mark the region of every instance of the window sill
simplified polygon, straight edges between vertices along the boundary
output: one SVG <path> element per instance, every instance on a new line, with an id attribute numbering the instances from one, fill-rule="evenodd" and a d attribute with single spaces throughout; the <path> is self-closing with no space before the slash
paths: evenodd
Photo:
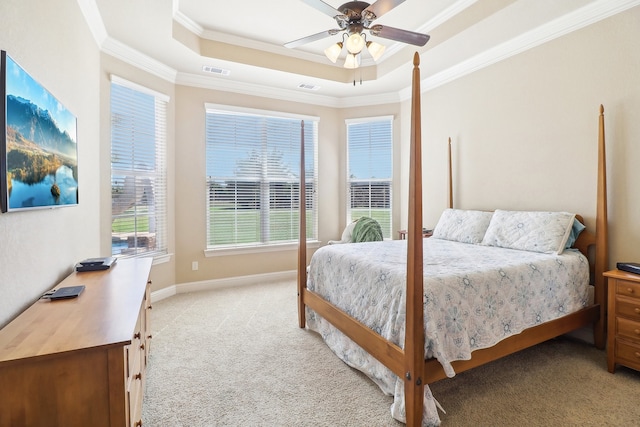
<path id="1" fill-rule="evenodd" d="M 261 253 L 285 251 L 297 250 L 298 246 L 298 243 L 287 243 L 285 244 L 277 244 L 261 246 L 242 247 L 213 249 L 205 249 L 204 252 L 205 257 L 225 256 L 232 255 L 241 255 L 255 253 Z M 321 246 L 321 242 L 316 240 L 311 240 L 307 242 L 307 248 L 315 249 Z"/>
<path id="2" fill-rule="evenodd" d="M 111 255 L 121 259 L 131 258 L 140 258 L 149 257 L 153 259 L 152 264 L 153 265 L 161 264 L 165 263 L 170 262 L 171 258 L 174 254 L 156 254 L 150 253 L 146 254 L 142 253 L 142 254 L 126 256 L 118 255 Z"/>
<path id="3" fill-rule="evenodd" d="M 154 256 L 153 259 L 152 265 L 160 264 L 170 262 L 172 254 L 166 254 L 162 255 Z"/>

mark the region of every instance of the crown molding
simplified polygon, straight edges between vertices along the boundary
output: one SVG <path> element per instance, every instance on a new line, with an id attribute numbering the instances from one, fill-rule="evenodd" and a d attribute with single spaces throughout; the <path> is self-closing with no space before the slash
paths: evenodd
<path id="1" fill-rule="evenodd" d="M 179 72 L 175 83 L 181 85 L 241 94 L 282 100 L 287 101 L 307 103 L 311 103 L 322 106 L 331 107 L 337 107 L 337 99 L 333 97 L 309 93 L 305 93 L 301 90 L 281 89 L 258 84 L 234 81 L 222 78 Z"/>
<path id="2" fill-rule="evenodd" d="M 277 54 L 282 54 L 286 51 L 288 56 L 324 64 L 326 63 L 326 58 L 324 55 L 312 53 L 294 49 L 295 50 L 288 49 L 281 46 L 274 46 L 273 44 L 215 31 L 204 28 L 188 16 L 179 10 L 179 0 L 173 0 L 173 19 L 178 23 L 198 37 L 204 39 L 216 41 L 250 49 L 254 49 Z M 428 33 L 435 28 L 471 6 L 479 0 L 458 0 L 435 16 L 415 31 Z M 382 63 L 405 47 L 403 43 L 395 42 L 389 46 L 381 59 L 377 62 L 369 57 L 361 58 L 361 67 L 375 66 Z"/>
<path id="3" fill-rule="evenodd" d="M 155 59 L 138 51 L 119 41 L 108 36 L 102 45 L 103 52 L 144 71 L 168 81 L 172 83 L 175 83 L 178 72 L 174 69 Z"/>
<path id="4" fill-rule="evenodd" d="M 79 6 L 96 43 L 102 52 L 112 56 L 151 74 L 155 75 L 170 82 L 175 82 L 177 71 L 158 61 L 110 37 L 107 32 L 95 0 L 77 0 Z"/>
<path id="5" fill-rule="evenodd" d="M 203 37 L 204 32 L 204 28 L 198 24 L 178 9 L 178 0 L 174 0 L 173 15 L 173 19 L 181 25 L 199 37 Z"/>
<path id="6" fill-rule="evenodd" d="M 209 76 L 194 75 L 180 72 L 108 36 L 94 0 L 77 0 L 83 14 L 99 47 L 106 53 L 140 69 L 172 83 L 296 102 L 309 103 L 336 108 L 344 108 L 400 102 L 410 99 L 412 88 L 408 87 L 398 92 L 359 97 L 348 97 L 342 98 L 326 96 L 315 93 L 304 93 L 300 90 L 276 89 L 262 85 L 213 79 Z M 627 10 L 640 4 L 640 0 L 599 0 L 507 41 L 433 75 L 421 80 L 421 89 L 423 93 L 550 41 Z M 435 27 L 443 20 L 458 13 L 478 0 L 459 0 L 433 20 L 423 26 L 423 29 Z M 174 0 L 174 19 L 195 34 L 205 34 L 204 30 L 192 21 L 175 9 L 178 0 Z"/>
<path id="7" fill-rule="evenodd" d="M 622 12 L 636 6 L 640 5 L 640 0 L 600 0 L 565 15 L 472 57 L 434 75 L 421 80 L 421 91 L 424 93 L 491 65 L 543 44 Z M 411 98 L 411 87 L 407 87 L 400 92 L 400 99 L 404 101 Z"/>
<path id="8" fill-rule="evenodd" d="M 108 34 L 97 6 L 95 0 L 77 0 L 80 9 L 96 42 L 99 47 L 102 47 L 103 42 L 108 38 Z"/>

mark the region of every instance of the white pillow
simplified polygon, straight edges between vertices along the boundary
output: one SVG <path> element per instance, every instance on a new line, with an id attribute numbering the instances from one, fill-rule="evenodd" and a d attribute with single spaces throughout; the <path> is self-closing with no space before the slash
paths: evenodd
<path id="1" fill-rule="evenodd" d="M 494 214 L 481 244 L 485 245 L 536 252 L 561 254 L 564 249 L 572 228 L 575 214 L 564 212 L 518 211 L 512 211 L 496 210 Z"/>
<path id="2" fill-rule="evenodd" d="M 433 232 L 432 238 L 435 238 L 460 242 L 464 243 L 477 244 L 481 243 L 492 217 L 492 212 L 472 210 L 448 209 L 444 210 Z"/>
<path id="3" fill-rule="evenodd" d="M 354 229 L 357 222 L 357 220 L 353 221 L 346 226 L 339 241 L 331 240 L 328 241 L 328 244 L 336 244 L 351 243 L 352 235 Z"/>

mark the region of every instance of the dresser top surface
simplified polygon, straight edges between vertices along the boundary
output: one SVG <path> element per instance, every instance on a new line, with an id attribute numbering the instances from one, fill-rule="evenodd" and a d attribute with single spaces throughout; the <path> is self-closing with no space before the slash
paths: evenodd
<path id="1" fill-rule="evenodd" d="M 617 279 L 628 280 L 638 282 L 640 283 L 640 275 L 620 270 L 616 269 L 615 270 L 611 270 L 604 273 L 603 272 L 604 276 Z"/>
<path id="2" fill-rule="evenodd" d="M 0 363 L 20 359 L 45 356 L 88 348 L 127 344 L 131 341 L 144 297 L 152 261 L 151 258 L 120 259 L 109 270 L 89 272 L 74 272 L 54 288 L 83 285 L 86 289 L 76 298 L 52 301 L 43 299 L 38 300 L 0 331 Z"/>

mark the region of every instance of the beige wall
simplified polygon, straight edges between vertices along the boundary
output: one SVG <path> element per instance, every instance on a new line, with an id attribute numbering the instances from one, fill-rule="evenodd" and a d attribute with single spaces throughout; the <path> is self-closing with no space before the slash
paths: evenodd
<path id="1" fill-rule="evenodd" d="M 636 8 L 550 42 L 426 93 L 422 97 L 423 160 L 425 169 L 425 226 L 434 225 L 447 201 L 446 139 L 450 136 L 453 142 L 455 207 L 477 209 L 565 210 L 583 214 L 588 226 L 594 227 L 595 218 L 598 117 L 600 103 L 605 109 L 609 202 L 610 257 L 612 267 L 618 261 L 640 261 L 640 199 L 637 188 L 640 178 L 640 51 L 640 8 Z M 403 126 L 408 127 L 408 103 L 403 104 Z M 405 144 L 403 151 L 405 163 L 408 150 Z"/>
<path id="2" fill-rule="evenodd" d="M 169 95 L 169 249 L 172 261 L 153 267 L 154 290 L 183 283 L 296 269 L 296 251 L 205 258 L 204 103 L 215 103 L 319 116 L 319 240 L 338 239 L 345 224 L 345 119 L 381 115 L 395 116 L 394 178 L 399 185 L 394 193 L 394 231 L 406 225 L 409 118 L 409 102 L 365 108 L 337 109 L 175 85 L 100 52 L 75 1 L 3 0 L 0 4 L 0 46 L 78 116 L 80 206 L 0 215 L 0 290 L 0 327 L 69 273 L 77 259 L 110 253 L 109 80 L 111 73 Z M 447 201 L 446 140 L 451 135 L 454 145 L 456 207 L 487 209 L 544 209 L 580 212 L 592 227 L 595 215 L 596 148 L 598 105 L 605 105 L 608 149 L 611 262 L 640 260 L 640 226 L 637 221 L 640 204 L 634 185 L 640 181 L 640 88 L 637 77 L 640 73 L 640 8 L 635 8 L 425 93 L 422 97 L 425 188 L 424 226 L 434 226 Z M 191 261 L 199 261 L 199 271 L 191 271 Z"/>
<path id="3" fill-rule="evenodd" d="M 344 121 L 348 118 L 383 115 L 398 115 L 399 105 L 390 105 L 344 110 L 237 94 L 179 85 L 176 89 L 176 261 L 176 284 L 240 276 L 296 270 L 297 253 L 295 249 L 284 251 L 205 257 L 204 252 L 206 245 L 206 230 L 205 135 L 205 103 L 219 104 L 299 114 L 319 117 L 318 164 L 319 238 L 320 242 L 339 238 L 345 225 L 345 165 L 344 160 L 346 127 Z M 200 269 L 193 271 L 191 267 L 193 261 L 197 261 Z"/>
<path id="4" fill-rule="evenodd" d="M 99 255 L 99 196 L 99 107 L 98 78 L 100 73 L 98 50 L 75 0 L 44 1 L 30 0 L 3 0 L 0 4 L 0 47 L 71 111 L 77 118 L 79 206 L 0 214 L 0 327 L 6 323 L 72 271 L 72 267 L 78 259 Z"/>

